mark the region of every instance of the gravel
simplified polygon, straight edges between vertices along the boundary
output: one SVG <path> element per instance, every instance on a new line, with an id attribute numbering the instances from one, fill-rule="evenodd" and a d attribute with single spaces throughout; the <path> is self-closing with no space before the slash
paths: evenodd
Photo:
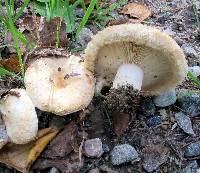
<path id="1" fill-rule="evenodd" d="M 197 53 L 195 49 L 191 46 L 187 44 L 183 44 L 181 47 L 183 50 L 186 56 L 194 57 L 197 56 Z"/>
<path id="2" fill-rule="evenodd" d="M 169 106 L 175 103 L 177 98 L 176 95 L 176 94 L 175 90 L 167 92 L 166 92 L 163 94 L 159 96 L 154 97 L 153 102 L 154 100 L 154 104 L 158 107 L 164 107 Z"/>
<path id="3" fill-rule="evenodd" d="M 198 165 L 196 160 L 194 160 L 190 162 L 186 167 L 181 170 L 181 173 L 196 173 L 197 169 L 198 169 Z"/>
<path id="4" fill-rule="evenodd" d="M 160 124 L 161 124 L 162 120 L 161 116 L 152 116 L 154 117 L 150 117 L 149 120 L 148 118 L 146 122 L 147 126 L 152 127 L 154 127 Z"/>
<path id="5" fill-rule="evenodd" d="M 128 144 L 125 144 L 121 145 L 115 146 L 111 153 L 111 161 L 113 165 L 118 165 L 128 162 L 135 160 L 139 158 L 137 151 L 136 152 L 135 148 Z"/>
<path id="6" fill-rule="evenodd" d="M 90 139 L 85 141 L 84 146 L 85 155 L 89 157 L 91 157 L 98 158 L 102 156 L 100 155 L 102 155 L 104 151 L 103 150 L 102 143 L 101 139 L 97 138 L 93 139 Z"/>
<path id="7" fill-rule="evenodd" d="M 178 96 L 178 100 L 177 100 L 180 105 L 180 108 L 183 110 L 189 115 L 193 117 L 198 116 L 200 113 L 200 94 L 194 93 L 190 93 L 186 94 L 181 94 Z"/>
<path id="8" fill-rule="evenodd" d="M 185 150 L 185 156 L 188 157 L 193 157 L 200 156 L 200 141 L 198 141 L 193 143 L 192 143 L 187 146 Z"/>
<path id="9" fill-rule="evenodd" d="M 186 133 L 193 135 L 194 135 L 194 132 L 192 127 L 192 123 L 190 119 L 187 115 L 182 112 L 179 112 L 175 114 L 175 118 L 177 122 L 177 123 L 182 130 Z"/>
<path id="10" fill-rule="evenodd" d="M 192 67 L 188 67 L 188 71 L 192 72 L 195 76 L 200 76 L 200 66 L 194 66 Z"/>
<path id="11" fill-rule="evenodd" d="M 141 114 L 147 116 L 154 115 L 154 114 L 156 110 L 156 108 L 152 100 L 150 99 L 143 99 L 140 104 L 139 111 Z"/>

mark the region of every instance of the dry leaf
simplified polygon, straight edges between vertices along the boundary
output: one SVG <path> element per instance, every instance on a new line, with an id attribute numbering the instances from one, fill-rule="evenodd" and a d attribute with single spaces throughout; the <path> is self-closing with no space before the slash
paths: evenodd
<path id="1" fill-rule="evenodd" d="M 130 20 L 135 23 L 139 23 L 146 19 L 147 18 L 151 15 L 151 11 L 144 5 L 139 3 L 130 3 L 126 5 L 125 5 L 122 10 L 121 13 L 129 15 L 134 19 Z"/>
<path id="2" fill-rule="evenodd" d="M 40 158 L 38 159 L 33 167 L 33 169 L 40 169 L 38 170 L 44 169 L 50 167 L 55 167 L 59 169 L 64 173 L 79 173 L 80 166 L 82 165 L 82 162 L 80 163 L 78 150 L 79 146 L 78 147 L 77 140 L 78 128 L 74 122 L 72 122 L 67 125 L 66 126 L 62 132 L 58 134 L 54 140 L 52 140 L 47 148 Z"/>
<path id="3" fill-rule="evenodd" d="M 47 145 L 56 135 L 59 131 L 58 129 L 48 128 L 39 131 L 37 136 L 37 140 L 24 145 L 9 144 L 2 149 L 0 153 L 0 162 L 5 164 L 16 169 L 21 172 L 26 173 L 28 173 L 30 168 L 32 164 L 37 158 Z"/>
<path id="4" fill-rule="evenodd" d="M 10 54 L 10 57 L 6 59 L 0 60 L 0 67 L 2 67 L 10 71 L 14 72 L 18 72 L 20 71 L 19 62 L 18 58 L 16 54 L 12 54 L 11 56 Z"/>
<path id="5" fill-rule="evenodd" d="M 55 18 L 48 22 L 47 21 L 45 17 L 38 17 L 34 15 L 26 15 L 20 23 L 21 31 L 26 35 L 27 39 L 30 43 L 34 43 L 35 42 L 39 44 L 39 45 L 43 47 L 50 46 L 55 46 L 56 44 L 56 35 L 57 27 L 60 23 L 60 18 Z M 59 34 L 60 44 L 59 42 L 59 47 L 66 47 L 66 46 L 68 42 L 66 31 L 66 25 L 64 21 L 62 20 Z"/>
<path id="6" fill-rule="evenodd" d="M 123 134 L 123 133 L 127 128 L 129 124 L 130 116 L 129 114 L 117 112 L 115 112 L 112 114 L 113 120 L 113 131 L 119 136 Z"/>
<path id="7" fill-rule="evenodd" d="M 77 143 L 76 139 L 78 132 L 78 128 L 74 122 L 72 122 L 65 126 L 65 127 L 63 131 L 56 136 L 56 138 L 52 141 L 50 143 L 48 147 L 42 156 L 45 157 L 49 158 L 54 159 L 57 157 L 63 157 L 67 155 L 75 148 L 77 148 L 76 150 L 78 150 Z"/>
<path id="8" fill-rule="evenodd" d="M 51 167 L 55 167 L 59 169 L 62 173 L 80 173 L 80 167 L 83 163 L 84 162 L 80 163 L 79 160 L 79 154 L 74 152 L 71 152 L 71 153 L 67 155 L 63 158 L 59 158 L 59 157 L 55 159 L 45 158 L 39 158 L 36 162 L 33 167 L 33 170 L 37 170 L 34 172 L 41 170 Z"/>

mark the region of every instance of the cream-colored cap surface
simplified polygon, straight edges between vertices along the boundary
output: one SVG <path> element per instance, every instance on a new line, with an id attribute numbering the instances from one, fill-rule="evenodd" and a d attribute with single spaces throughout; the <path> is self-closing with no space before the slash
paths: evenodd
<path id="1" fill-rule="evenodd" d="M 18 144 L 23 144 L 27 143 L 35 138 L 37 134 L 38 128 L 38 120 L 34 105 L 24 89 L 13 89 L 9 91 L 7 95 L 3 97 L 0 101 L 0 110 L 3 115 L 3 119 L 5 123 L 8 136 L 10 138 L 11 142 Z"/>
<path id="2" fill-rule="evenodd" d="M 73 55 L 69 53 L 65 56 L 60 55 L 59 57 L 53 54 L 46 57 L 42 56 L 30 64 L 25 73 L 25 84 L 27 92 L 31 98 L 35 106 L 41 110 L 50 112 L 54 113 L 58 115 L 64 115 L 72 113 L 78 111 L 87 107 L 91 101 L 93 97 L 94 93 L 94 87 L 95 83 L 94 78 L 91 72 L 85 69 L 83 59 L 79 56 Z"/>
<path id="3" fill-rule="evenodd" d="M 96 86 L 100 88 L 100 89 L 104 86 L 111 86 L 115 76 L 117 72 L 118 67 L 122 64 L 130 64 L 132 63 L 137 65 L 143 70 L 144 76 L 142 84 L 142 90 L 148 95 L 157 95 L 162 93 L 168 90 L 175 88 L 177 84 L 181 83 L 185 76 L 187 71 L 187 63 L 183 52 L 176 42 L 172 38 L 166 34 L 152 27 L 140 24 L 125 24 L 112 26 L 106 28 L 102 31 L 98 32 L 88 44 L 85 53 L 85 62 L 86 68 L 90 69 L 91 72 L 95 73 L 97 80 Z"/>

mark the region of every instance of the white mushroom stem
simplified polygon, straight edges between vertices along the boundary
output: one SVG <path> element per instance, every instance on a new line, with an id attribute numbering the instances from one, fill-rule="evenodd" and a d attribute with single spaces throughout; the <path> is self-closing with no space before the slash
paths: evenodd
<path id="1" fill-rule="evenodd" d="M 128 85 L 133 86 L 134 89 L 141 90 L 142 83 L 143 79 L 143 70 L 141 68 L 134 64 L 122 64 L 118 69 L 116 75 L 114 79 L 112 88 L 114 88 L 116 89 L 123 86 L 127 86 Z"/>

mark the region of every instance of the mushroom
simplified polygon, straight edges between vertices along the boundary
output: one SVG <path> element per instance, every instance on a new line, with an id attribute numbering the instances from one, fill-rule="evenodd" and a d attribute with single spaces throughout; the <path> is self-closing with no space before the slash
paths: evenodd
<path id="1" fill-rule="evenodd" d="M 91 72 L 87 70 L 84 66 L 84 62 L 83 58 L 78 55 L 66 52 L 64 49 L 42 48 L 33 51 L 27 58 L 27 68 L 25 74 L 25 84 L 27 92 L 31 98 L 35 106 L 41 110 L 51 112 L 60 116 L 72 113 L 78 111 L 87 107 L 91 101 L 93 97 L 94 93 L 94 87 L 95 83 L 94 78 Z"/>
<path id="2" fill-rule="evenodd" d="M 145 95 L 158 95 L 174 88 L 184 79 L 187 71 L 187 63 L 183 52 L 176 42 L 168 35 L 152 27 L 140 24 L 123 24 L 107 27 L 102 31 L 98 32 L 88 44 L 85 53 L 85 62 L 86 68 L 95 73 L 97 82 L 96 85 L 96 91 L 99 93 L 104 86 L 111 86 L 111 90 L 122 88 L 126 88 L 130 86 L 137 91 L 141 92 Z"/>
<path id="3" fill-rule="evenodd" d="M 23 144 L 27 143 L 35 138 L 37 134 L 38 128 L 38 120 L 34 105 L 24 89 L 12 89 L 6 93 L 0 100 L 0 109 L 2 116 L 2 118 L 4 122 L 6 127 L 6 131 L 10 141 L 16 144 Z M 4 132 L 4 138 L 7 140 L 2 140 L 1 143 L 1 147 L 8 142 L 8 141 Z"/>

